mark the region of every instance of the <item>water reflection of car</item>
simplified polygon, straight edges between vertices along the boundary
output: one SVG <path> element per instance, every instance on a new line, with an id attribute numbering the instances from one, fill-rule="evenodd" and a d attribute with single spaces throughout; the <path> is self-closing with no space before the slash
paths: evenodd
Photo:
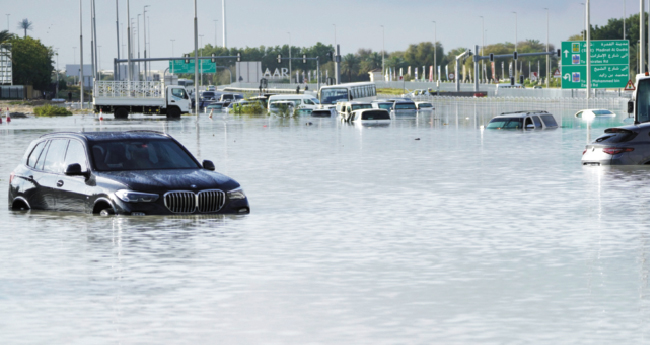
<path id="1" fill-rule="evenodd" d="M 646 165 L 650 164 L 650 123 L 645 123 L 638 125 L 632 125 L 606 129 L 603 135 L 597 138 L 590 144 L 586 145 L 581 161 L 583 165 Z"/>
<path id="2" fill-rule="evenodd" d="M 605 109 L 585 109 L 578 111 L 575 115 L 576 118 L 579 118 L 587 120 L 591 120 L 599 118 L 615 118 L 616 114 L 609 110 Z"/>
<path id="3" fill-rule="evenodd" d="M 416 108 L 419 110 L 433 110 L 434 108 L 432 103 L 428 102 L 415 102 Z"/>
<path id="4" fill-rule="evenodd" d="M 201 164 L 184 146 L 167 134 L 151 131 L 129 131 L 123 132 L 52 133 L 43 136 L 30 144 L 21 162 L 10 175 L 9 188 L 9 208 L 16 210 L 26 209 L 60 211 L 72 211 L 98 214 L 149 215 L 193 214 L 246 214 L 250 211 L 248 201 L 240 185 L 235 180 L 216 172 L 214 164 L 206 160 Z"/>
<path id="5" fill-rule="evenodd" d="M 353 111 L 350 117 L 350 121 L 359 124 L 374 124 L 389 123 L 391 119 L 389 111 L 384 109 L 378 109 L 375 108 L 371 109 L 361 109 Z"/>
<path id="6" fill-rule="evenodd" d="M 223 108 L 223 103 L 217 102 L 209 104 L 205 107 L 205 111 L 207 112 L 214 111 L 221 111 Z"/>
<path id="7" fill-rule="evenodd" d="M 486 128 L 489 129 L 525 129 L 529 130 L 538 129 L 555 129 L 559 127 L 553 115 L 545 111 L 518 111 L 516 112 L 504 112 L 490 120 Z"/>

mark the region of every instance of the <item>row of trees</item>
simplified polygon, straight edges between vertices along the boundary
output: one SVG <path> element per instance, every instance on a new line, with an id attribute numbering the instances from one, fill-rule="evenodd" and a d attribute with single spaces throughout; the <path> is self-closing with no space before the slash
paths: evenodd
<path id="1" fill-rule="evenodd" d="M 13 84 L 20 85 L 31 85 L 38 90 L 49 90 L 52 83 L 52 77 L 54 70 L 54 63 L 53 59 L 54 53 L 50 48 L 45 46 L 39 41 L 27 35 L 20 37 L 5 30 L 0 32 L 0 45 L 10 45 L 13 74 Z"/>

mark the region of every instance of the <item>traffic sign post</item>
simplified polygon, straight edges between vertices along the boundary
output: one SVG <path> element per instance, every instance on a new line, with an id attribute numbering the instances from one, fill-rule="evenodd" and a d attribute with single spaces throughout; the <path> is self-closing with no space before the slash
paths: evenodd
<path id="1" fill-rule="evenodd" d="M 607 41 L 591 41 L 591 87 L 595 89 L 614 88 L 624 88 L 630 78 L 629 73 L 629 41 L 625 40 L 611 40 Z M 561 76 L 563 89 L 585 89 L 587 85 L 586 65 L 587 51 L 585 41 L 575 41 L 571 42 L 562 42 L 561 56 L 562 62 L 562 71 Z"/>

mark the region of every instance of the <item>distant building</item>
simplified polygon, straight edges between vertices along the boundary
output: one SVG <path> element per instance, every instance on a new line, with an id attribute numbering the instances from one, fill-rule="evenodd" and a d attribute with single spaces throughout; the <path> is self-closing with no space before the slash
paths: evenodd
<path id="1" fill-rule="evenodd" d="M 382 76 L 382 70 L 380 69 L 375 69 L 368 72 L 370 79 L 371 82 L 384 81 L 384 76 Z"/>

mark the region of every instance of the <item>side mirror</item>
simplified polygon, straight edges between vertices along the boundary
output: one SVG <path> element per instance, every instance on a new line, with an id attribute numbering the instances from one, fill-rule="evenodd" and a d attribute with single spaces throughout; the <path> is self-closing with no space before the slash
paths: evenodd
<path id="1" fill-rule="evenodd" d="M 203 163 L 203 167 L 204 169 L 213 171 L 215 170 L 215 166 L 213 162 L 209 160 L 204 160 Z"/>
<path id="2" fill-rule="evenodd" d="M 83 171 L 81 165 L 77 163 L 75 163 L 67 166 L 64 173 L 68 176 L 87 176 L 88 173 Z"/>
<path id="3" fill-rule="evenodd" d="M 634 111 L 634 103 L 631 99 L 628 103 L 627 108 L 627 112 L 629 113 L 633 113 Z"/>

